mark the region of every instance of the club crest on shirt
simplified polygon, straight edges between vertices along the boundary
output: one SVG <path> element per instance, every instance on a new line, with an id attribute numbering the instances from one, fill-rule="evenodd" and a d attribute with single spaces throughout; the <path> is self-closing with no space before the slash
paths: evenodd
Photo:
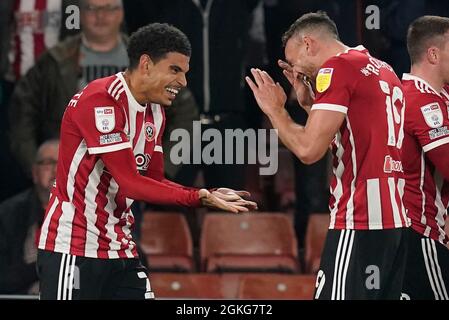
<path id="1" fill-rule="evenodd" d="M 150 122 L 146 122 L 144 125 L 145 137 L 148 142 L 150 142 L 154 140 L 156 133 L 156 128 L 154 124 Z"/>
<path id="2" fill-rule="evenodd" d="M 323 68 L 321 69 L 320 69 L 316 78 L 316 87 L 317 91 L 321 93 L 328 89 L 331 83 L 332 76 L 333 72 L 333 68 Z"/>
<path id="3" fill-rule="evenodd" d="M 443 124 L 443 113 L 438 103 L 431 103 L 421 107 L 421 111 L 428 126 L 432 128 L 437 128 L 442 126 Z"/>
<path id="4" fill-rule="evenodd" d="M 96 107 L 94 108 L 95 116 L 95 122 L 97 130 L 102 133 L 108 133 L 112 131 L 115 127 L 115 118 L 114 107 Z"/>

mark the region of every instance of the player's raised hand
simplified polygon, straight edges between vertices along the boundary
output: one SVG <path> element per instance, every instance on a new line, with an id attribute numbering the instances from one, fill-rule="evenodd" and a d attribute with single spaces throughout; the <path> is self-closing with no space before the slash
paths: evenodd
<path id="1" fill-rule="evenodd" d="M 292 66 L 286 62 L 282 60 L 278 60 L 278 64 L 283 70 L 284 75 L 292 86 L 296 94 L 297 99 L 299 104 L 308 112 L 309 112 L 315 98 L 315 95 L 313 89 L 312 84 L 310 80 L 307 76 L 300 72 L 295 72 Z"/>
<path id="2" fill-rule="evenodd" d="M 257 208 L 257 204 L 251 201 L 245 200 L 239 197 L 232 197 L 236 200 L 225 200 L 218 197 L 206 189 L 199 189 L 199 197 L 202 205 L 209 208 L 217 210 L 222 210 L 234 213 L 244 212 L 248 212 L 250 209 Z"/>
<path id="3" fill-rule="evenodd" d="M 283 109 L 287 99 L 287 97 L 283 89 L 277 81 L 276 84 L 271 77 L 267 72 L 257 69 L 252 68 L 251 72 L 254 78 L 254 82 L 249 76 L 245 77 L 246 81 L 250 87 L 259 106 L 264 113 L 268 115 Z"/>
<path id="4" fill-rule="evenodd" d="M 293 70 L 292 66 L 288 63 L 280 59 L 278 61 L 278 65 L 282 68 L 283 72 L 284 75 L 292 86 L 293 86 L 294 80 Z"/>

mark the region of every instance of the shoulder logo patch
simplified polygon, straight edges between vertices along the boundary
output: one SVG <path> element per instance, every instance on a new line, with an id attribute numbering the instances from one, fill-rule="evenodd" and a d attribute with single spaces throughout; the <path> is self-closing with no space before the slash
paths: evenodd
<path id="1" fill-rule="evenodd" d="M 316 87 L 317 91 L 321 93 L 328 89 L 331 83 L 332 76 L 333 72 L 333 68 L 323 68 L 321 69 L 320 69 L 316 78 Z"/>
<path id="2" fill-rule="evenodd" d="M 431 103 L 421 107 L 421 111 L 428 126 L 432 128 L 438 128 L 442 126 L 443 124 L 443 113 L 438 103 Z"/>
<path id="3" fill-rule="evenodd" d="M 115 127 L 115 116 L 114 107 L 96 107 L 94 108 L 95 116 L 95 122 L 97 130 L 102 133 L 110 133 Z"/>

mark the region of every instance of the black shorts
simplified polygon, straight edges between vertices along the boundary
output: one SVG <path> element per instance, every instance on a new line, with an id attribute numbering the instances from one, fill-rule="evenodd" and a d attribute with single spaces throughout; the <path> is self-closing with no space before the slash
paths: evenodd
<path id="1" fill-rule="evenodd" d="M 133 299 L 137 300 L 154 298 L 147 275 L 147 271 L 142 265 L 138 259 L 105 259 L 89 258 L 41 250 L 38 253 L 37 265 L 40 284 L 40 299 L 47 300 L 116 299 Z"/>
<path id="2" fill-rule="evenodd" d="M 326 300 L 384 299 L 400 300 L 406 258 L 407 242 L 405 229 L 400 229 L 376 230 L 328 230 L 327 236 L 321 259 L 320 269 L 317 275 L 315 299 Z"/>
<path id="3" fill-rule="evenodd" d="M 410 228 L 409 231 L 409 246 L 404 281 L 401 299 L 408 300 L 449 300 L 448 294 L 449 288 L 449 249 L 439 242 L 422 235 Z"/>

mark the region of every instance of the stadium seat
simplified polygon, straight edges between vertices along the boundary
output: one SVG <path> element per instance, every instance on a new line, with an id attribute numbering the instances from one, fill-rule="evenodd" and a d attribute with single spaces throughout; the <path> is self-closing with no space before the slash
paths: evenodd
<path id="1" fill-rule="evenodd" d="M 219 274 L 194 274 L 172 273 L 150 273 L 149 277 L 152 289 L 155 294 L 156 298 L 170 298 L 213 299 L 221 299 L 226 298 L 222 292 L 222 280 Z"/>
<path id="2" fill-rule="evenodd" d="M 309 217 L 305 241 L 305 273 L 316 273 L 319 269 L 321 256 L 330 222 L 330 218 L 329 214 L 311 214 Z"/>
<path id="3" fill-rule="evenodd" d="M 141 237 L 141 246 L 142 250 L 146 256 L 151 271 L 174 272 L 190 272 L 194 271 L 193 249 L 191 234 L 186 220 L 183 214 L 178 213 L 160 212 L 146 212 L 144 216 L 142 224 Z"/>
<path id="4" fill-rule="evenodd" d="M 269 274 L 253 274 L 251 275 L 243 276 L 240 281 L 238 298 L 243 299 L 282 299 L 305 300 L 312 300 L 315 288 L 315 276 L 309 275 L 291 275 Z"/>
<path id="5" fill-rule="evenodd" d="M 286 272 L 293 273 L 298 271 L 297 244 L 291 221 L 283 213 L 253 213 L 237 215 L 225 214 L 209 214 L 205 215 L 200 242 L 200 249 L 202 270 L 208 272 Z"/>

